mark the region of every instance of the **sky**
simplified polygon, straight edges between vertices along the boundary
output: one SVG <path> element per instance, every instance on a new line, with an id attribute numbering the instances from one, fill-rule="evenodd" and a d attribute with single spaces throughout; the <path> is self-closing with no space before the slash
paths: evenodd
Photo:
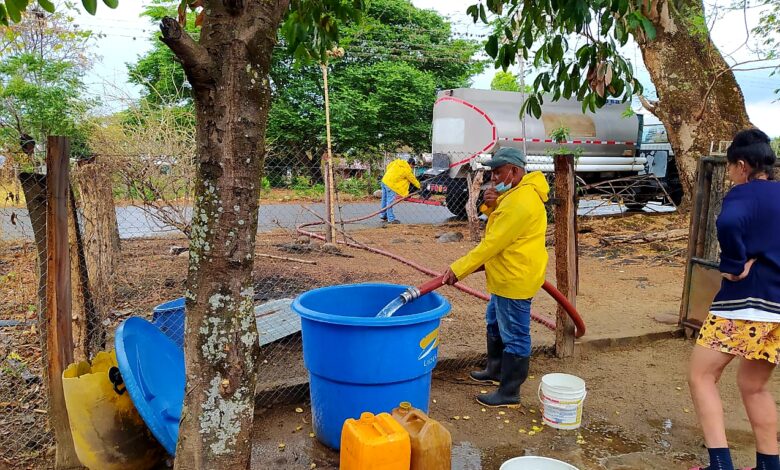
<path id="1" fill-rule="evenodd" d="M 146 19 L 140 17 L 145 0 L 119 1 L 119 7 L 114 11 L 101 4 L 95 17 L 82 12 L 77 17 L 78 25 L 104 36 L 95 41 L 96 51 L 99 57 L 93 68 L 85 78 L 91 91 L 101 97 L 107 111 L 119 109 L 125 100 L 137 97 L 139 90 L 127 82 L 126 64 L 135 62 L 137 58 L 151 48 L 150 35 L 158 29 Z M 780 76 L 771 76 L 769 70 L 734 72 L 745 97 L 748 113 L 752 122 L 771 136 L 780 137 L 780 96 L 774 94 L 772 90 L 780 88 Z M 729 54 L 733 52 L 731 62 L 741 62 L 755 57 L 745 48 L 739 48 L 746 39 L 746 23 L 749 30 L 758 20 L 761 11 L 749 10 L 745 16 L 741 11 L 728 13 L 717 19 L 711 31 L 712 39 L 722 52 Z M 474 0 L 412 0 L 413 4 L 420 8 L 432 9 L 449 18 L 458 34 L 484 34 L 484 28 L 473 24 L 464 11 Z M 653 87 L 636 46 L 631 45 L 625 49 L 625 54 L 634 64 L 638 78 L 646 88 L 646 96 L 654 98 Z M 472 87 L 488 89 L 495 70 L 490 66 L 484 73 L 474 78 Z M 730 0 L 715 0 L 715 4 L 723 5 L 730 4 Z"/>

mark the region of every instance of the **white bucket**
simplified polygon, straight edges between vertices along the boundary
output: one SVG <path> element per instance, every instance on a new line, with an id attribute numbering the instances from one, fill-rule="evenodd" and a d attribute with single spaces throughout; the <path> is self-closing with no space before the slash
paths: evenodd
<path id="1" fill-rule="evenodd" d="M 548 426 L 559 429 L 570 430 L 579 428 L 581 424 L 583 402 L 587 394 L 584 380 L 574 375 L 559 373 L 543 375 L 538 392 L 538 396 L 543 408 L 543 420 Z"/>
<path id="2" fill-rule="evenodd" d="M 545 457 L 529 456 L 523 456 L 510 459 L 502 464 L 499 470 L 578 470 L 576 467 L 561 461 Z"/>

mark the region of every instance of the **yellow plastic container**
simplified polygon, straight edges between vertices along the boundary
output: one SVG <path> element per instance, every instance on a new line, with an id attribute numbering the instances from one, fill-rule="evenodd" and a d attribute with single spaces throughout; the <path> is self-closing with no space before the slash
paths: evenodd
<path id="1" fill-rule="evenodd" d="M 91 363 L 83 362 L 71 364 L 63 373 L 63 391 L 76 453 L 82 464 L 90 470 L 146 470 L 156 467 L 166 456 L 165 451 L 155 439 L 136 410 L 128 394 L 122 386 L 117 386 L 118 393 L 109 378 L 109 370 L 117 365 L 115 351 L 98 353 Z"/>
<path id="2" fill-rule="evenodd" d="M 404 429 L 390 414 L 382 413 L 375 415 L 366 412 L 361 414 L 360 420 L 347 419 L 343 426 L 341 439 L 340 470 L 409 470 L 410 466 L 411 451 L 409 435 Z"/>
<path id="3" fill-rule="evenodd" d="M 409 434 L 411 447 L 411 461 L 410 470 L 451 470 L 451 453 L 452 441 L 450 432 L 439 422 L 431 418 L 419 409 L 413 408 L 409 402 L 402 402 L 399 407 L 392 411 L 393 418 L 397 420 Z"/>

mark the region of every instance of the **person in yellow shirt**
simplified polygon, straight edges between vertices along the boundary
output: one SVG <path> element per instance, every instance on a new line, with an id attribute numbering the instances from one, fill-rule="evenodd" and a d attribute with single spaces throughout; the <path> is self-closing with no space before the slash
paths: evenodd
<path id="1" fill-rule="evenodd" d="M 486 165 L 492 169 L 491 181 L 495 187 L 485 190 L 481 211 L 489 216 L 483 240 L 467 254 L 453 263 L 444 275 L 443 282 L 451 285 L 477 271 L 485 270 L 488 291 L 492 294 L 486 310 L 488 360 L 485 370 L 469 373 L 473 380 L 500 385 L 496 391 L 478 396 L 477 401 L 485 406 L 498 407 L 512 407 L 520 404 L 519 389 L 528 376 L 531 351 L 530 314 L 532 299 L 544 282 L 548 256 L 545 246 L 547 219 L 544 203 L 548 200 L 549 186 L 542 172 L 525 173 L 526 156 L 515 148 L 502 148 L 497 151 Z"/>
<path id="2" fill-rule="evenodd" d="M 400 222 L 395 216 L 393 208 L 388 206 L 394 202 L 397 197 L 407 197 L 409 194 L 409 185 L 411 184 L 419 189 L 421 185 L 414 174 L 415 161 L 413 157 L 407 160 L 397 159 L 388 164 L 384 175 L 381 181 L 382 193 L 381 205 L 383 210 L 380 214 L 380 219 L 390 224 L 399 224 Z"/>

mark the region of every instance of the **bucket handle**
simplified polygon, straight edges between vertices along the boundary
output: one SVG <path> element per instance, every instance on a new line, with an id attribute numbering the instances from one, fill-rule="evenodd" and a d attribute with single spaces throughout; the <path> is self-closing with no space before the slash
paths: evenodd
<path id="1" fill-rule="evenodd" d="M 111 367 L 108 372 L 108 377 L 113 386 L 113 390 L 119 395 L 123 395 L 126 391 L 126 387 L 124 385 L 123 379 L 121 375 L 120 370 L 116 367 Z M 121 389 L 118 387 L 122 387 Z"/>
<path id="2" fill-rule="evenodd" d="M 538 398 L 541 403 L 545 403 L 544 402 L 542 399 L 542 393 L 541 391 L 542 385 L 541 381 L 538 387 L 537 394 L 537 396 Z M 588 392 L 586 388 L 582 397 L 581 401 L 584 401 L 588 394 Z"/>

